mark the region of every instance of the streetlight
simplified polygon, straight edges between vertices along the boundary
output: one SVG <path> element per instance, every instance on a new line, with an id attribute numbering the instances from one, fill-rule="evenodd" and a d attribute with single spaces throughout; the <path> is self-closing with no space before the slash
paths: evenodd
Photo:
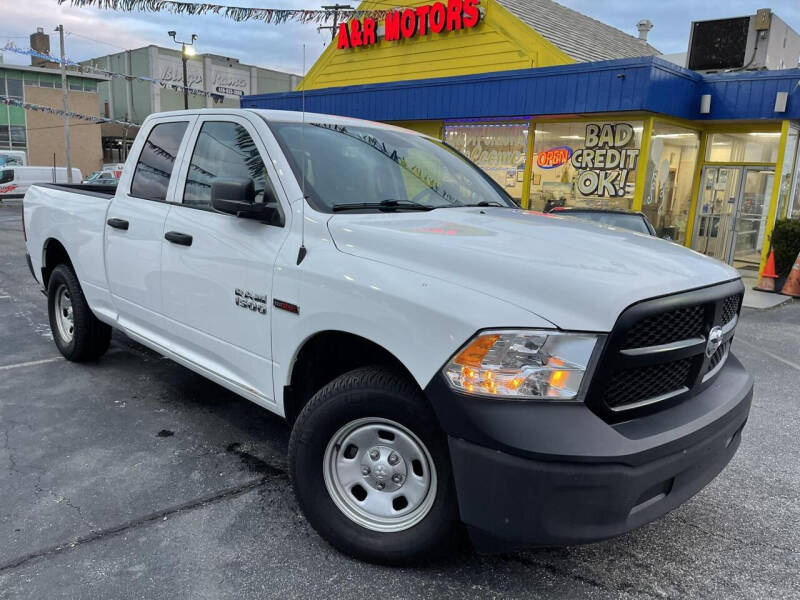
<path id="1" fill-rule="evenodd" d="M 198 37 L 196 34 L 191 34 L 191 42 L 184 42 L 176 40 L 176 31 L 169 31 L 168 35 L 172 38 L 173 42 L 182 46 L 181 54 L 183 74 L 183 78 L 184 108 L 188 110 L 188 93 L 187 70 L 187 61 L 189 56 L 193 56 L 197 53 L 192 46 Z"/>

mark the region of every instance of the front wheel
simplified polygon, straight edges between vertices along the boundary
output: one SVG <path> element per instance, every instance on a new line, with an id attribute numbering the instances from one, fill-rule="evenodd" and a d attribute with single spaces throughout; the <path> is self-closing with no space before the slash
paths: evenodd
<path id="1" fill-rule="evenodd" d="M 341 551 L 361 559 L 390 564 L 418 561 L 443 552 L 452 540 L 458 521 L 454 489 L 446 442 L 433 412 L 416 385 L 399 374 L 381 367 L 360 369 L 344 374 L 321 389 L 304 408 L 295 424 L 290 441 L 290 464 L 293 483 L 301 508 L 312 525 L 326 540 Z"/>

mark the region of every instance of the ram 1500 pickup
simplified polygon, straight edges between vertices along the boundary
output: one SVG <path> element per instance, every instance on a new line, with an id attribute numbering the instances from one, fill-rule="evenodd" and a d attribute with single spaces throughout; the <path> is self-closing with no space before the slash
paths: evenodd
<path id="1" fill-rule="evenodd" d="M 292 428 L 289 449 L 290 474 L 300 506 L 313 527 L 334 546 L 354 556 L 389 564 L 420 559 L 445 550 L 463 523 L 478 551 L 495 552 L 523 546 L 585 543 L 618 535 L 658 518 L 698 492 L 722 470 L 736 452 L 752 399 L 752 379 L 731 352 L 744 289 L 735 269 L 662 239 L 564 217 L 523 210 L 489 177 L 445 142 L 384 124 L 322 115 L 252 110 L 201 110 L 152 115 L 141 127 L 116 190 L 76 185 L 35 185 L 24 197 L 24 225 L 31 272 L 46 291 L 54 343 L 72 362 L 98 359 L 108 347 L 112 328 L 287 419 Z"/>

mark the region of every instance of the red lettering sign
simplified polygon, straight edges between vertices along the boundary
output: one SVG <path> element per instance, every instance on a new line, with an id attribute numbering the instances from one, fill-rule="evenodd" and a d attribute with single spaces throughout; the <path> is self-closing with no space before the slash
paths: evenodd
<path id="1" fill-rule="evenodd" d="M 387 41 L 395 41 L 400 39 L 400 12 L 395 11 L 386 14 L 385 23 L 385 31 L 384 36 Z"/>
<path id="2" fill-rule="evenodd" d="M 432 4 L 388 12 L 385 17 L 383 39 L 390 42 L 422 36 L 430 32 L 436 34 L 474 28 L 480 23 L 481 15 L 479 8 L 479 0 L 447 0 L 446 4 L 438 1 Z M 367 17 L 361 20 L 357 19 L 338 25 L 337 49 L 347 49 L 377 44 L 377 24 L 374 19 Z"/>

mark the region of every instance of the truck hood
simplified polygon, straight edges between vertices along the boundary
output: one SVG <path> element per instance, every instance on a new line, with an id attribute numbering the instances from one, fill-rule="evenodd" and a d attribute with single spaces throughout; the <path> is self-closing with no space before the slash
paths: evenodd
<path id="1" fill-rule="evenodd" d="M 471 208 L 463 207 L 412 213 L 350 214 L 333 215 L 327 226 L 339 251 L 414 271 L 493 296 L 521 307 L 563 329 L 608 332 L 624 308 L 642 300 L 737 279 L 738 272 L 725 264 L 673 243 L 650 236 L 598 225 L 574 218 L 503 208 Z M 516 325 L 499 321 L 488 326 Z"/>

